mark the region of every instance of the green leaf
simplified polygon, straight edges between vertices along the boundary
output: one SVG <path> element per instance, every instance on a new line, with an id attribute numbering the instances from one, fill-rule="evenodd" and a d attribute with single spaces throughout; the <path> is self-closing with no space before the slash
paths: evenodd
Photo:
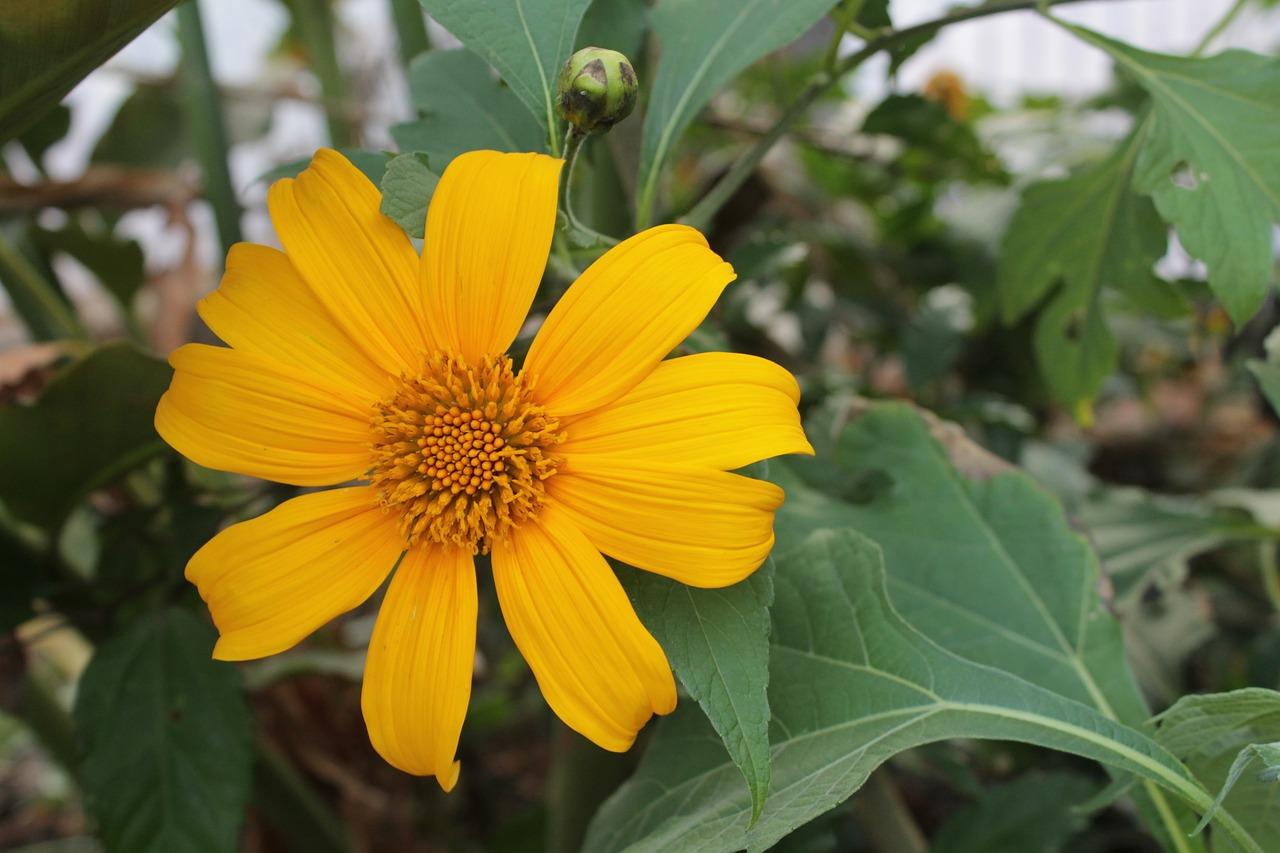
<path id="1" fill-rule="evenodd" d="M 946 821 L 931 841 L 930 853 L 988 853 L 992 851 L 1032 851 L 1051 853 L 1065 849 L 1070 837 L 1085 826 L 1088 818 L 1076 808 L 1096 791 L 1097 784 L 1085 777 L 1073 773 L 1056 772 L 1029 774 L 986 791 L 980 800 L 959 810 Z"/>
<path id="2" fill-rule="evenodd" d="M 153 426 L 155 407 L 172 374 L 168 365 L 126 344 L 112 344 L 99 349 L 68 367 L 50 383 L 33 406 L 0 406 L 0 457 L 6 460 L 0 468 L 0 498 L 15 517 L 51 529 L 56 528 L 68 512 L 91 490 L 101 486 L 165 448 Z"/>
<path id="3" fill-rule="evenodd" d="M 251 719 L 241 691 L 239 674 L 231 664 L 211 660 L 214 637 L 210 628 L 185 611 L 172 607 L 141 620 L 97 649 L 81 680 L 73 714 L 85 748 L 79 776 L 89 810 L 98 821 L 100 835 L 107 850 L 134 853 L 189 851 L 236 851 L 250 785 L 253 745 Z"/>
<path id="4" fill-rule="evenodd" d="M 821 531 L 778 557 L 769 692 L 773 713 L 773 789 L 760 820 L 748 831 L 750 803 L 731 762 L 698 713 L 683 709 L 661 724 L 635 776 L 607 801 L 591 824 L 585 850 L 762 851 L 795 828 L 834 807 L 859 788 L 871 771 L 893 754 L 925 743 L 960 737 L 1021 741 L 1078 754 L 1157 781 L 1206 806 L 1211 799 L 1172 755 L 1138 731 L 1111 721 L 1091 708 L 1038 687 L 1010 673 L 969 662 L 926 638 L 889 602 L 881 553 L 872 542 L 850 531 Z"/>
<path id="5" fill-rule="evenodd" d="M 464 44 L 496 69 L 519 99 L 527 107 L 542 129 L 542 138 L 558 143 L 554 137 L 558 124 L 554 109 L 556 76 L 573 51 L 576 33 L 590 0 L 489 0 L 481 4 L 469 0 L 420 0 L 429 14 Z"/>
<path id="6" fill-rule="evenodd" d="M 1070 525 L 1059 503 L 1024 474 L 1012 471 L 992 476 L 983 471 L 970 480 L 952 465 L 943 446 L 931 439 L 929 426 L 909 405 L 884 403 L 855 420 L 841 432 L 828 467 L 843 475 L 844 503 L 806 487 L 783 464 L 773 466 L 772 476 L 788 493 L 775 525 L 780 549 L 794 548 L 812 531 L 826 527 L 857 529 L 883 547 L 893 602 L 907 620 L 940 645 L 974 662 L 994 667 L 1096 709 L 1109 718 L 1136 727 L 1148 717 L 1146 705 L 1127 666 L 1120 627 L 1099 598 L 1100 572 L 1097 558 L 1084 537 Z M 1139 796 L 1164 796 L 1150 787 Z M 947 446 L 959 454 L 952 435 Z"/>
<path id="7" fill-rule="evenodd" d="M 802 35 L 835 5 L 836 0 L 661 0 L 650 10 L 651 25 L 660 49 L 660 59 L 645 118 L 638 185 L 638 222 L 643 228 L 652 222 L 659 178 L 681 134 L 720 88 L 757 60 Z"/>
<path id="8" fill-rule="evenodd" d="M 621 576 L 641 620 L 661 644 L 677 676 L 695 701 L 700 705 L 746 781 L 751 801 L 751 822 L 756 820 L 764 806 L 770 783 L 768 679 L 769 608 L 773 600 L 773 565 L 771 559 L 748 579 L 723 589 L 695 589 L 650 572 L 630 571 Z"/>
<path id="9" fill-rule="evenodd" d="M 436 171 L 441 174 L 455 156 L 469 150 L 536 151 L 544 147 L 545 133 L 529 115 L 509 88 L 494 80 L 485 62 L 466 49 L 430 52 L 417 58 L 410 67 L 409 82 L 412 101 L 421 114 L 417 120 L 392 127 L 393 138 L 402 150 L 425 152 Z"/>
<path id="10" fill-rule="evenodd" d="M 642 60 L 644 39 L 648 26 L 648 10 L 645 0 L 592 0 L 581 22 L 575 44 L 576 49 L 595 46 L 617 51 L 628 57 L 634 65 Z"/>
<path id="11" fill-rule="evenodd" d="M 427 155 L 420 153 L 398 155 L 389 162 L 381 183 L 382 199 L 380 209 L 382 213 L 393 220 L 412 237 L 423 238 L 427 209 L 439 178 L 437 174 L 430 168 Z"/>
<path id="12" fill-rule="evenodd" d="M 145 263 L 141 246 L 135 240 L 117 237 L 106 224 L 97 218 L 83 216 L 72 220 L 56 230 L 37 228 L 32 233 L 32 241 L 47 254 L 64 252 L 83 264 L 99 281 L 105 290 L 114 296 L 125 311 L 129 311 L 134 297 L 145 281 Z"/>
<path id="13" fill-rule="evenodd" d="M 1093 399 L 1105 377 L 1116 367 L 1117 347 L 1102 311 L 1105 289 L 1162 287 L 1152 271 L 1155 263 L 1166 251 L 1167 232 L 1151 201 L 1131 190 L 1132 172 L 1146 129 L 1142 126 L 1104 162 L 1074 177 L 1028 186 L 1004 236 L 998 271 L 998 282 L 1005 321 L 1016 321 L 1052 292 L 1035 328 L 1035 352 L 1053 397 L 1078 412 Z"/>
<path id="14" fill-rule="evenodd" d="M 53 109 L 44 114 L 24 132 L 17 139 L 33 162 L 40 168 L 44 168 L 43 157 L 50 147 L 65 137 L 70 128 L 71 118 L 71 110 L 64 105 L 60 104 Z"/>
<path id="15" fill-rule="evenodd" d="M 31 127 L 87 74 L 110 57 L 174 5 L 175 0 L 20 0 L 8 3 L 0 20 L 0 145 Z"/>
<path id="16" fill-rule="evenodd" d="M 1080 27 L 1063 24 L 1079 36 L 1110 54 L 1151 96 L 1154 107 L 1151 125 L 1135 165 L 1134 187 L 1152 197 L 1163 218 L 1174 225 L 1185 248 L 1208 266 L 1210 284 L 1236 323 L 1243 323 L 1254 314 L 1270 287 L 1273 259 L 1273 224 L 1280 221 L 1280 59 L 1233 49 L 1205 59 L 1171 56 L 1143 51 Z"/>
<path id="17" fill-rule="evenodd" d="M 1216 809 L 1225 806 L 1230 812 L 1266 850 L 1280 849 L 1280 811 L 1276 807 L 1276 798 L 1280 791 L 1277 781 L 1280 776 L 1280 737 L 1280 693 L 1257 688 L 1247 688 L 1226 693 L 1186 696 L 1156 718 L 1155 739 L 1184 762 L 1207 789 L 1220 791 L 1202 824 L 1208 821 Z M 1241 778 L 1246 767 L 1256 759 L 1261 760 L 1264 771 Z"/>
<path id="18" fill-rule="evenodd" d="M 160 83 L 140 83 L 121 104 L 110 124 L 93 149 L 91 162 L 155 169 L 176 169 L 193 151 L 191 132 L 184 120 L 184 113 L 176 85 L 172 80 Z"/>
<path id="19" fill-rule="evenodd" d="M 1258 383 L 1260 388 L 1273 410 L 1280 414 L 1280 364 L 1254 359 L 1247 363 L 1248 368 L 1253 374 Z"/>

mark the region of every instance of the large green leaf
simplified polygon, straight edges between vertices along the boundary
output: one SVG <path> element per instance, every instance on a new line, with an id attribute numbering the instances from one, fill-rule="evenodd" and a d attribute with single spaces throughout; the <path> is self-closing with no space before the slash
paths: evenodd
<path id="1" fill-rule="evenodd" d="M 1280 708 L 1280 694 L 1270 690 L 1248 688 L 1219 694 L 1185 696 L 1156 719 L 1155 738 L 1188 766 L 1208 790 L 1221 790 L 1217 803 L 1228 810 L 1266 850 L 1280 850 L 1280 811 L 1277 807 L 1280 785 L 1277 769 L 1280 763 Z M 1260 759 L 1264 772 L 1243 773 L 1254 759 Z"/>
<path id="2" fill-rule="evenodd" d="M 174 853 L 180 851 L 215 853 L 239 849 L 238 835 L 248 797 L 253 750 L 251 719 L 241 691 L 239 674 L 232 665 L 212 660 L 213 631 L 189 613 L 173 607 L 142 619 L 98 649 L 81 679 L 74 714 L 85 749 L 79 776 L 89 810 L 96 817 L 106 850 L 126 853 Z"/>
<path id="3" fill-rule="evenodd" d="M 1203 60 L 1146 52 L 1080 27 L 1070 26 L 1071 30 L 1108 53 L 1151 95 L 1154 109 L 1150 128 L 1135 165 L 1134 187 L 1152 197 L 1162 216 L 1176 227 L 1183 246 L 1208 265 L 1210 285 L 1238 324 L 1253 316 L 1269 288 L 1273 266 L 1273 223 L 1280 222 L 1280 59 L 1233 49 Z"/>
<path id="4" fill-rule="evenodd" d="M 773 564 L 771 559 L 748 579 L 723 589 L 695 589 L 649 572 L 633 571 L 623 574 L 624 583 L 642 621 L 659 641 L 682 684 L 704 711 L 746 781 L 751 797 L 752 821 L 760 816 L 770 784 L 768 677 L 770 610 L 773 599 Z"/>
<path id="5" fill-rule="evenodd" d="M 1004 317 L 1013 323 L 1052 293 L 1035 326 L 1035 349 L 1039 364 L 1055 399 L 1077 410 L 1094 398 L 1103 379 L 1115 368 L 1117 347 L 1102 311 L 1105 289 L 1162 286 L 1153 274 L 1153 265 L 1167 250 L 1167 231 L 1150 200 L 1132 190 L 1132 170 L 1146 129 L 1144 125 L 1104 162 L 1074 177 L 1034 184 L 1027 188 L 1004 236 L 997 276 Z"/>
<path id="6" fill-rule="evenodd" d="M 907 620 L 940 645 L 978 663 L 996 667 L 1063 696 L 1090 705 L 1109 718 L 1136 727 L 1148 717 L 1148 710 L 1127 666 L 1121 630 L 1099 598 L 1100 572 L 1097 558 L 1083 536 L 1071 527 L 1059 503 L 1026 475 L 1010 471 L 993 475 L 975 465 L 976 479 L 968 479 L 949 462 L 946 449 L 930 437 L 930 426 L 909 405 L 886 403 L 845 426 L 827 463 L 829 479 L 842 474 L 844 502 L 807 488 L 781 464 L 771 467 L 771 475 L 788 493 L 776 525 L 780 549 L 794 547 L 813 530 L 827 527 L 859 529 L 884 549 L 891 598 Z M 948 447 L 959 458 L 973 454 L 947 432 Z M 1164 798 L 1160 792 L 1150 789 L 1138 795 L 1145 809 L 1147 797 Z"/>
<path id="7" fill-rule="evenodd" d="M 171 371 L 166 364 L 124 343 L 100 348 L 67 368 L 51 382 L 33 406 L 0 406 L 0 499 L 15 517 L 46 527 L 56 526 L 86 493 L 118 476 L 165 447 L 152 426 L 156 404 L 169 383 Z"/>
<path id="8" fill-rule="evenodd" d="M 174 5 L 175 0 L 8 0 L 0 17 L 0 145 L 13 138 L 40 119 L 83 77 L 100 65 Z"/>
<path id="9" fill-rule="evenodd" d="M 434 171 L 440 174 L 455 156 L 468 150 L 530 151 L 539 150 L 544 146 L 545 134 L 508 88 L 493 79 L 484 62 L 466 49 L 430 52 L 417 58 L 410 67 L 409 80 L 412 101 L 421 114 L 418 119 L 392 127 L 392 135 L 402 151 L 426 153 Z"/>
<path id="10" fill-rule="evenodd" d="M 720 88 L 758 59 L 797 38 L 817 22 L 837 0 L 661 0 L 650 10 L 651 25 L 660 49 L 660 59 L 645 117 L 638 188 L 638 223 L 643 227 L 650 223 L 661 173 L 683 131 Z"/>
<path id="11" fill-rule="evenodd" d="M 428 13 L 473 51 L 498 70 L 513 92 L 528 108 L 541 127 L 544 140 L 553 138 L 558 125 L 554 111 L 556 76 L 573 51 L 577 29 L 591 0 L 420 0 Z"/>
<path id="12" fill-rule="evenodd" d="M 758 823 L 747 829 L 752 806 L 733 765 L 698 713 L 684 709 L 661 725 L 636 774 L 602 808 L 589 828 L 587 851 L 643 850 L 720 851 L 765 849 L 787 833 L 833 807 L 858 789 L 873 769 L 894 754 L 925 743 L 957 737 L 1015 740 L 1071 752 L 1153 779 L 1206 808 L 1212 799 L 1173 756 L 1140 732 L 1105 718 L 1092 708 L 1036 686 L 1016 675 L 967 661 L 930 640 L 894 609 L 888 598 L 881 554 L 872 542 L 849 531 L 821 531 L 777 558 L 770 692 L 773 714 L 773 790 Z"/>

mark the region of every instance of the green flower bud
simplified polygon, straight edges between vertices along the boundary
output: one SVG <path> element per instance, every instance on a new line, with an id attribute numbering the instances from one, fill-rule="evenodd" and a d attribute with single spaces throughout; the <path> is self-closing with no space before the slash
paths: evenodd
<path id="1" fill-rule="evenodd" d="M 638 81 L 633 67 L 624 55 L 616 51 L 595 47 L 588 47 L 574 53 L 562 68 L 557 81 L 557 110 L 560 117 L 582 133 L 604 133 L 631 113 L 636 103 Z"/>

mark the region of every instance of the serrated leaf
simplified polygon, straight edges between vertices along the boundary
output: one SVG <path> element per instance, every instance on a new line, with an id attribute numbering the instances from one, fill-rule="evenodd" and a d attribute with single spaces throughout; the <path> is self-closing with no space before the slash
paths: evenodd
<path id="1" fill-rule="evenodd" d="M 624 584 L 641 619 L 662 646 L 673 669 L 693 699 L 698 702 L 744 778 L 750 793 L 752 823 L 757 819 L 764 806 L 770 783 L 768 677 L 770 609 L 773 599 L 773 565 L 771 559 L 750 577 L 730 587 L 719 589 L 695 589 L 649 572 L 631 571 L 623 575 Z"/>
<path id="2" fill-rule="evenodd" d="M 253 744 L 251 719 L 241 691 L 239 674 L 232 665 L 212 660 L 213 631 L 186 611 L 172 607 L 141 620 L 97 649 L 81 680 L 73 714 L 85 748 L 78 774 L 89 811 L 96 817 L 105 850 L 126 853 L 174 853 L 181 851 L 212 853 L 237 850 L 250 785 Z"/>
<path id="3" fill-rule="evenodd" d="M 412 237 L 423 239 L 428 206 L 439 178 L 430 166 L 428 155 L 420 153 L 410 153 L 397 156 L 389 162 L 381 183 L 382 198 L 380 208 L 382 213 L 393 220 Z"/>
<path id="4" fill-rule="evenodd" d="M 1135 165 L 1134 187 L 1152 197 L 1163 218 L 1174 225 L 1184 248 L 1207 265 L 1212 288 L 1237 324 L 1253 316 L 1270 287 L 1273 264 L 1273 225 L 1280 221 L 1280 59 L 1232 49 L 1208 58 L 1179 57 L 1144 51 L 1078 26 L 1063 25 L 1111 55 L 1151 96 L 1154 108 L 1151 125 Z"/>
<path id="5" fill-rule="evenodd" d="M 77 82 L 120 49 L 175 4 L 175 0 L 28 0 L 7 4 L 0 18 L 0 145 L 39 121 Z"/>
<path id="6" fill-rule="evenodd" d="M 392 135 L 401 150 L 423 152 L 428 156 L 434 169 L 441 174 L 455 156 L 466 151 L 484 149 L 515 152 L 541 150 L 545 143 L 545 133 L 508 88 L 494 79 L 485 62 L 465 48 L 427 53 L 415 59 L 409 70 L 410 97 L 421 114 L 419 119 L 392 127 Z"/>
<path id="7" fill-rule="evenodd" d="M 480 4 L 472 0 L 419 0 L 430 15 L 472 51 L 496 69 L 541 127 L 544 141 L 559 126 L 554 110 L 556 76 L 573 51 L 576 33 L 590 0 L 488 0 Z"/>
<path id="8" fill-rule="evenodd" d="M 1206 805 L 1210 799 L 1176 759 L 1141 732 L 1107 719 L 1093 709 L 1038 687 L 1009 673 L 969 662 L 929 640 L 895 610 L 887 596 L 882 555 L 872 542 L 848 530 L 817 532 L 798 547 L 777 556 L 777 597 L 774 605 L 770 695 L 773 712 L 773 790 L 759 821 L 748 832 L 749 798 L 736 779 L 737 771 L 698 713 L 683 708 L 660 726 L 637 772 L 603 807 L 591 824 L 585 846 L 587 851 L 702 851 L 763 850 L 795 828 L 840 803 L 860 787 L 872 770 L 892 755 L 924 743 L 959 737 L 1022 741 L 1074 753 L 1156 780 Z"/>
<path id="9" fill-rule="evenodd" d="M 837 0 L 660 0 L 650 11 L 650 22 L 660 49 L 660 59 L 645 118 L 638 187 L 641 208 L 638 218 L 642 228 L 650 223 L 660 175 L 683 131 L 720 88 L 758 59 L 796 39 L 824 16 Z"/>
<path id="10" fill-rule="evenodd" d="M 1280 811 L 1275 806 L 1280 789 L 1275 776 L 1280 770 L 1280 693 L 1258 688 L 1247 688 L 1224 693 L 1186 696 L 1156 718 L 1155 739 L 1184 762 L 1206 788 L 1220 791 L 1201 825 L 1209 820 L 1216 809 L 1225 806 L 1230 812 L 1266 850 L 1280 849 Z M 1264 774 L 1244 775 L 1244 770 L 1255 760 L 1262 760 Z"/>
<path id="11" fill-rule="evenodd" d="M 1035 352 L 1053 397 L 1074 410 L 1093 400 L 1104 378 L 1115 368 L 1117 348 L 1102 309 L 1105 289 L 1153 289 L 1162 286 L 1151 270 L 1168 246 L 1166 230 L 1151 202 L 1131 189 L 1133 166 L 1146 130 L 1144 124 L 1104 162 L 1072 178 L 1036 183 L 1027 188 L 1005 234 L 998 269 L 998 282 L 1005 321 L 1014 322 L 1052 293 L 1035 326 Z"/>
<path id="12" fill-rule="evenodd" d="M 172 371 L 166 364 L 124 343 L 102 347 L 63 370 L 33 405 L 0 405 L 0 499 L 15 517 L 48 528 L 54 528 L 84 495 L 165 449 L 153 426 L 155 406 L 168 384 Z"/>

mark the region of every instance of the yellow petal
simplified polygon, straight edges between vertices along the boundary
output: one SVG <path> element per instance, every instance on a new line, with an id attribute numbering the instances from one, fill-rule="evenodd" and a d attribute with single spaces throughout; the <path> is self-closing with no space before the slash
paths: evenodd
<path id="1" fill-rule="evenodd" d="M 403 370 L 416 370 L 429 346 L 419 319 L 421 305 L 417 295 L 417 254 L 405 232 L 379 211 L 380 195 L 376 187 L 337 151 L 321 149 L 297 179 L 282 179 L 271 186 L 268 196 L 270 215 L 290 261 L 333 317 L 339 318 L 354 340 L 380 369 L 397 377 Z"/>
<path id="2" fill-rule="evenodd" d="M 207 467 L 303 486 L 329 485 L 352 480 L 371 465 L 371 409 L 339 388 L 327 388 L 310 377 L 261 356 L 222 347 L 188 343 L 169 356 L 176 373 L 158 406 L 154 425 L 163 439 L 186 457 Z"/>
<path id="3" fill-rule="evenodd" d="M 404 548 L 394 520 L 381 511 L 371 487 L 354 487 L 314 493 L 291 499 L 262 516 L 231 526 L 210 540 L 190 559 L 185 572 L 207 604 L 220 635 L 213 656 L 227 661 L 261 658 L 289 648 L 333 618 L 360 605 L 380 586 Z"/>
<path id="4" fill-rule="evenodd" d="M 639 620 L 611 568 L 581 532 L 556 507 L 546 506 L 536 519 L 522 524 L 507 541 L 494 544 L 492 559 L 494 579 L 503 615 L 514 641 L 531 668 L 548 703 L 565 724 L 603 748 L 620 752 L 630 748 L 636 735 L 653 713 L 666 714 L 676 707 L 675 682 L 663 651 Z"/>
<path id="5" fill-rule="evenodd" d="M 732 268 L 708 248 L 704 237 L 694 229 L 677 225 L 664 225 L 644 231 L 611 249 L 584 272 L 551 312 L 532 344 L 524 369 L 534 377 L 537 398 L 559 417 L 591 411 L 615 400 L 646 377 L 670 351 L 701 323 L 726 285 L 735 277 Z"/>
<path id="6" fill-rule="evenodd" d="M 225 273 L 218 289 L 200 301 L 197 307 L 201 317 L 222 340 L 238 350 L 270 358 L 302 372 L 314 374 L 328 384 L 341 384 L 354 395 L 371 403 L 388 395 L 393 387 L 393 375 L 376 366 L 357 342 L 359 336 L 332 316 L 283 252 L 261 245 L 241 243 L 232 247 L 227 257 Z"/>
<path id="7" fill-rule="evenodd" d="M 452 790 L 460 769 L 455 754 L 470 696 L 475 650 L 477 619 L 477 587 L 472 555 L 465 549 L 427 546 L 410 549 L 400 564 L 380 608 L 369 648 L 362 690 L 362 708 L 372 745 L 385 760 L 403 771 L 419 775 L 434 775 L 444 791 Z"/>
<path id="8" fill-rule="evenodd" d="M 450 163 L 432 195 L 426 222 L 424 248 L 420 270 L 424 316 L 433 339 L 475 363 L 484 355 L 503 353 L 519 332 L 543 276 L 556 221 L 558 181 L 563 161 L 539 154 L 505 154 L 492 151 L 474 151 L 459 156 Z"/>
<path id="9" fill-rule="evenodd" d="M 546 482 L 549 496 L 602 552 L 623 562 L 698 587 L 723 587 L 737 582 L 751 574 L 766 559 L 774 543 L 773 518 L 784 497 L 777 485 L 725 472 L 605 456 L 567 456 L 559 472 Z"/>
<path id="10" fill-rule="evenodd" d="M 657 459 L 665 463 L 730 470 L 767 458 L 791 453 L 814 454 L 801 428 L 797 406 L 800 391 L 793 377 L 785 369 L 763 358 L 733 353 L 705 353 L 664 361 L 645 379 L 612 404 L 561 424 L 569 439 L 556 450 L 559 455 L 601 454 L 640 459 Z"/>

